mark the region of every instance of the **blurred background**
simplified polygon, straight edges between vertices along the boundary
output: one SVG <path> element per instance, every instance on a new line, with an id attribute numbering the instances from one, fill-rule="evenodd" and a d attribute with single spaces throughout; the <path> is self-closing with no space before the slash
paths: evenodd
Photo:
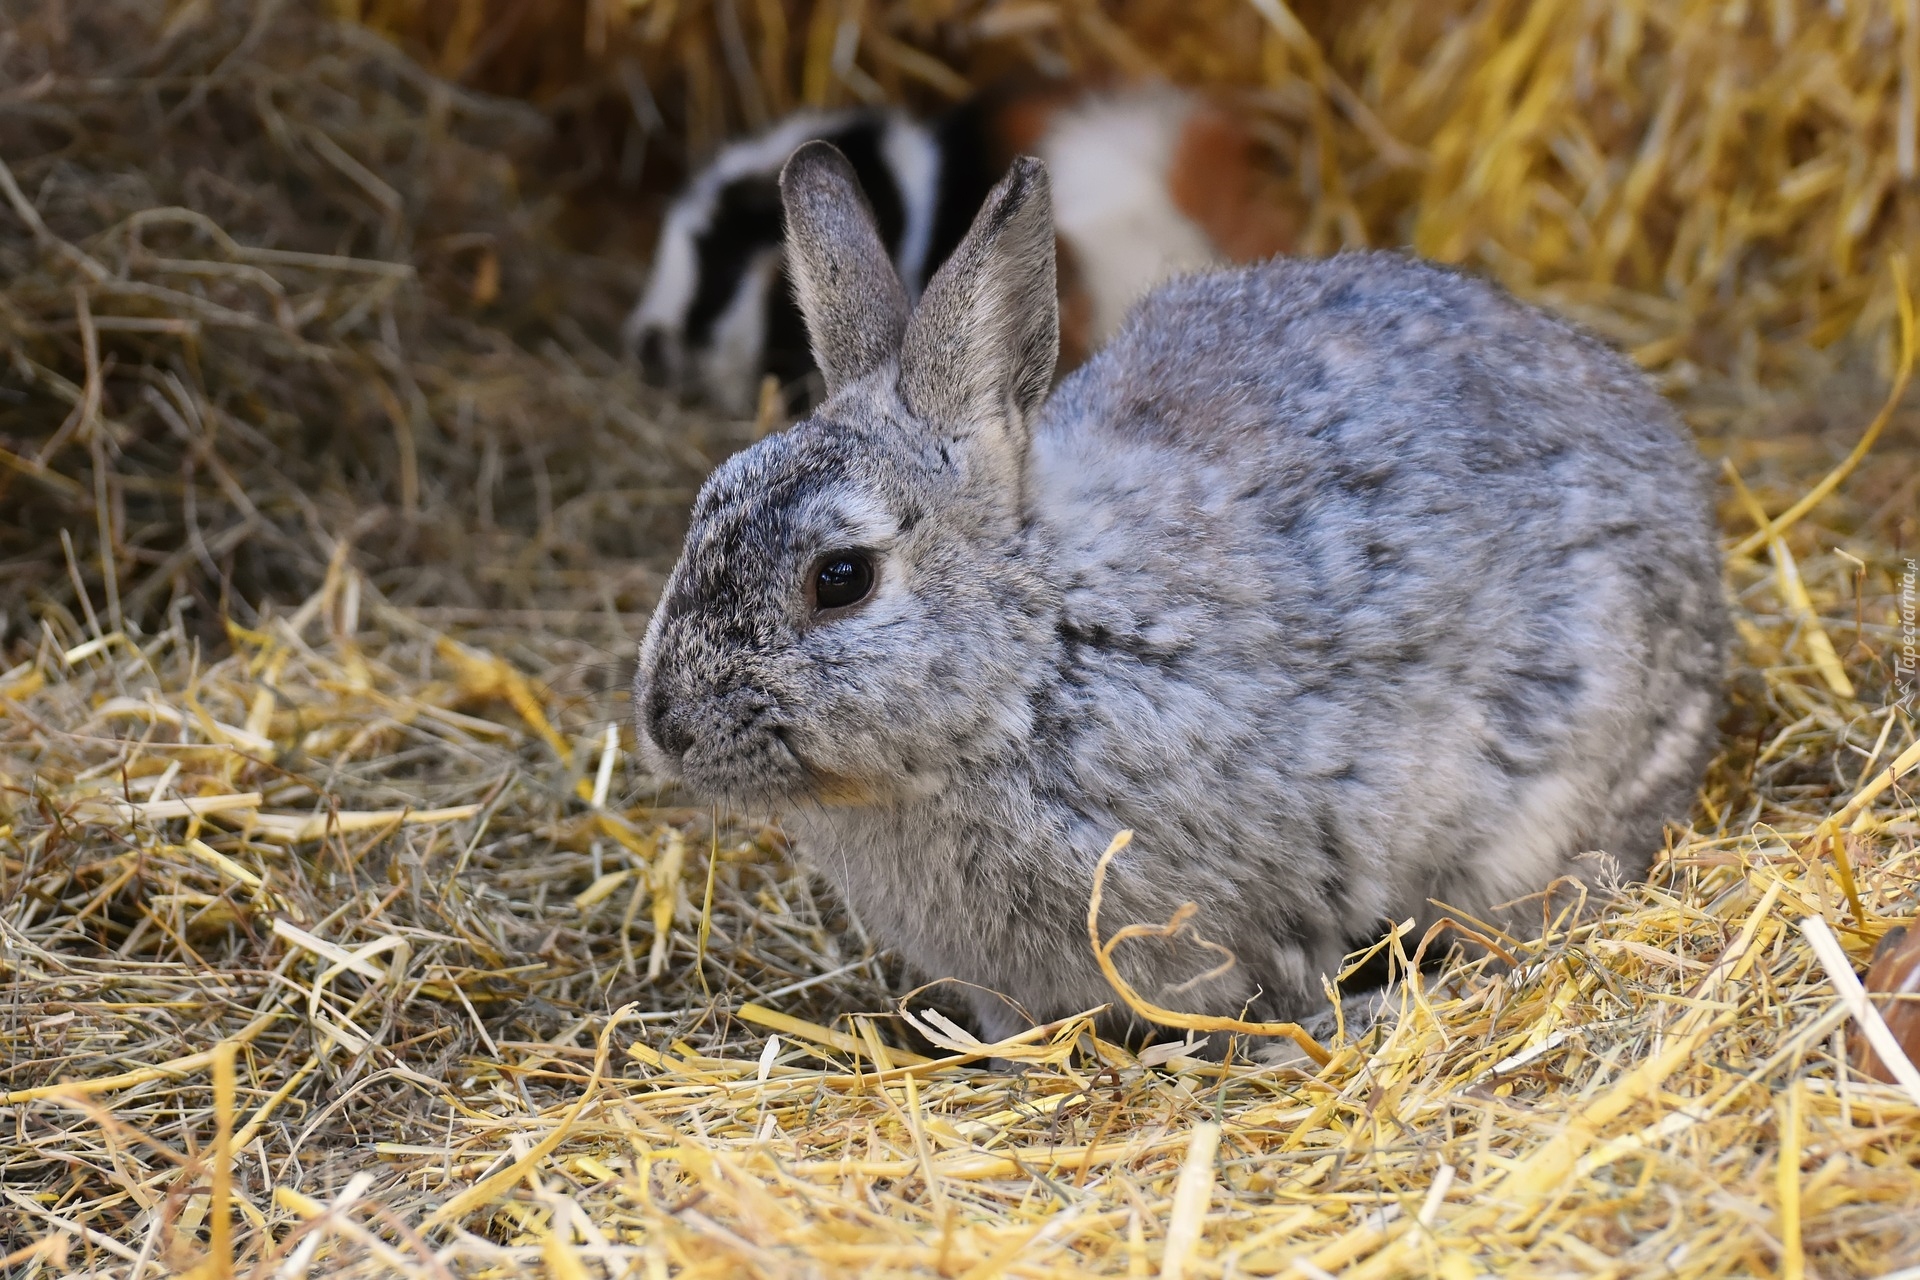
<path id="1" fill-rule="evenodd" d="M 901 102 L 931 113 L 1009 75 L 1119 85 L 1163 79 L 1208 90 L 1248 124 L 1263 180 L 1303 210 L 1298 252 L 1397 245 L 1492 276 L 1623 345 L 1679 399 L 1711 453 L 1785 433 L 1808 444 L 1803 468 L 1836 459 L 1877 405 L 1897 362 L 1896 287 L 1914 231 L 1920 23 L 1903 0 L 1540 0 L 1105 0 L 260 0 L 3 0 L 0 40 L 0 157 L 10 169 L 0 243 L 0 643 L 34 643 L 42 615 L 83 631 L 82 582 L 98 608 L 155 626 L 172 610 L 201 628 L 313 589 L 339 539 L 389 599 L 471 622 L 514 609 L 629 619 L 648 608 L 699 475 L 749 436 L 746 426 L 687 411 L 638 385 L 617 333 L 639 290 L 664 201 L 717 146 L 803 106 Z M 1880 541 L 1917 505 L 1905 475 L 1863 484 Z M 1774 510 L 1798 493 L 1771 445 L 1749 458 L 1762 500 Z"/>

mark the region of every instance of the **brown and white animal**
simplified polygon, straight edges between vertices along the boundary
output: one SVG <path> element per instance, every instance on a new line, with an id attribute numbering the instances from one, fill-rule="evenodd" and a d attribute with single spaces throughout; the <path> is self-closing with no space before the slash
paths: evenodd
<path id="1" fill-rule="evenodd" d="M 960 242 L 981 202 L 1017 154 L 1041 156 L 1053 173 L 1065 367 L 1075 365 L 1114 332 L 1127 307 L 1154 285 L 1183 272 L 1270 256 L 1292 248 L 1299 210 L 1277 180 L 1262 182 L 1250 133 L 1225 107 L 1204 98 L 1164 86 L 1113 92 L 1054 86 L 994 89 L 977 95 L 935 120 L 923 121 L 895 108 L 804 113 L 722 149 L 675 200 L 663 223 L 648 284 L 627 325 L 627 337 L 651 379 L 738 415 L 753 411 L 763 378 L 771 373 L 795 400 L 814 369 L 804 327 L 787 282 L 777 176 L 796 147 L 815 139 L 831 142 L 850 162 L 875 213 L 883 242 L 911 299 Z"/>

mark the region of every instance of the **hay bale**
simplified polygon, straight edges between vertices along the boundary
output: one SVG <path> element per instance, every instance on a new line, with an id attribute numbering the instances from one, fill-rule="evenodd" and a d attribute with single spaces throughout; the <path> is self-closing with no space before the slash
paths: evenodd
<path id="1" fill-rule="evenodd" d="M 0 406 L 0 598 L 10 599 L 0 637 L 32 635 L 26 608 L 81 620 L 75 572 L 110 623 L 162 624 L 176 601 L 212 636 L 225 609 L 246 621 L 260 598 L 299 599 L 319 586 L 332 538 L 353 539 L 361 565 L 404 598 L 469 609 L 577 604 L 584 583 L 593 606 L 633 611 L 648 604 L 698 477 L 742 437 L 737 428 L 674 414 L 607 353 L 638 276 L 568 250 L 553 233 L 560 202 L 519 188 L 552 137 L 549 122 L 525 106 L 463 92 L 428 76 L 377 37 L 291 9 L 190 5 L 163 24 L 151 5 L 92 5 L 59 28 L 39 9 L 12 26 L 6 81 L 27 88 L 1 111 L 0 336 L 11 390 Z M 59 531 L 75 539 L 70 572 Z"/>

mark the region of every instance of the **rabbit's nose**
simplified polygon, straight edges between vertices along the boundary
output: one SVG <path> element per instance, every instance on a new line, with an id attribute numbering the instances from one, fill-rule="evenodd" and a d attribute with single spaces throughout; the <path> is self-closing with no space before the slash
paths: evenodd
<path id="1" fill-rule="evenodd" d="M 664 689 L 656 688 L 648 702 L 646 724 L 649 736 L 662 752 L 676 760 L 683 757 L 693 747 L 695 739 L 686 718 L 673 703 Z"/>

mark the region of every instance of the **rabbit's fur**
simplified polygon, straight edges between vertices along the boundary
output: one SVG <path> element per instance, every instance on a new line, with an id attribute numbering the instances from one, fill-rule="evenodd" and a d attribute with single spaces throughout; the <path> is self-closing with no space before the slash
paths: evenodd
<path id="1" fill-rule="evenodd" d="M 815 416 L 735 457 L 710 477 L 642 649 L 635 703 L 648 767 L 732 805 L 776 810 L 870 930 L 927 975 L 969 982 L 984 1036 L 1055 1017 L 1115 1000 L 1092 958 L 1085 921 L 1093 864 L 1117 830 L 1137 833 L 1107 877 L 1102 933 L 1198 904 L 1192 927 L 1235 960 L 1183 938 L 1124 942 L 1116 959 L 1146 997 L 1183 1010 L 1295 1019 L 1325 1007 L 1323 979 L 1390 922 L 1462 912 L 1512 928 L 1540 918 L 1539 895 L 1564 875 L 1595 883 L 1597 849 L 1626 877 L 1644 874 L 1668 820 L 1683 820 L 1714 737 L 1726 622 L 1702 464 L 1674 413 L 1636 369 L 1600 343 L 1479 280 L 1386 252 L 1280 261 L 1177 280 L 1145 298 L 1107 348 L 1048 396 L 1057 329 L 1046 172 L 1035 160 L 1017 163 L 912 313 L 851 173 L 829 146 L 797 151 L 782 177 L 797 292 L 830 393 Z M 879 568 L 871 597 L 831 616 L 813 614 L 805 587 L 820 555 L 868 548 Z"/>

